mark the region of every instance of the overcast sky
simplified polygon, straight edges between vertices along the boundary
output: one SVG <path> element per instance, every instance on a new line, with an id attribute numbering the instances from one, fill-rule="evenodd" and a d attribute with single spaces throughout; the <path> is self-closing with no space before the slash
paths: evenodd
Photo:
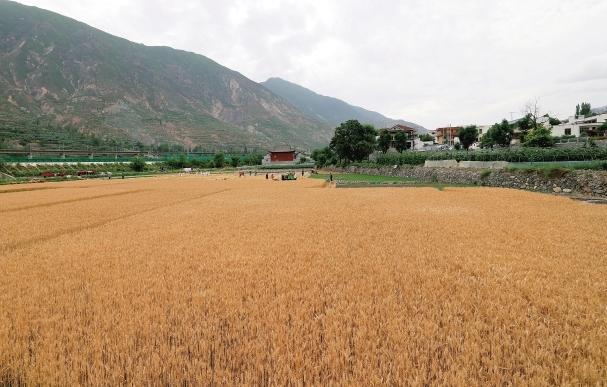
<path id="1" fill-rule="evenodd" d="M 486 124 L 519 115 L 526 101 L 537 99 L 542 112 L 564 117 L 573 113 L 576 103 L 587 100 L 594 106 L 607 106 L 607 0 L 323 0 L 214 0 L 22 0 L 25 4 L 39 6 L 79 20 L 110 33 L 147 45 L 165 45 L 202 54 L 259 82 L 273 76 L 287 79 L 325 95 L 333 96 L 392 117 L 410 120 L 432 129 L 440 126 L 473 123 Z"/>

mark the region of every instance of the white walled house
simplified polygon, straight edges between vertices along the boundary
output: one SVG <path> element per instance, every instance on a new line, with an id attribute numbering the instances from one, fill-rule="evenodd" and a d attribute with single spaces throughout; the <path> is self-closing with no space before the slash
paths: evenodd
<path id="1" fill-rule="evenodd" d="M 481 141 L 482 138 L 487 132 L 491 127 L 491 125 L 477 125 L 478 134 L 477 141 Z"/>
<path id="2" fill-rule="evenodd" d="M 558 137 L 566 135 L 567 136 L 573 136 L 577 137 L 584 136 L 589 136 L 595 134 L 597 130 L 603 123 L 607 122 L 607 113 L 589 117 L 570 117 L 568 121 L 552 127 L 552 135 Z"/>

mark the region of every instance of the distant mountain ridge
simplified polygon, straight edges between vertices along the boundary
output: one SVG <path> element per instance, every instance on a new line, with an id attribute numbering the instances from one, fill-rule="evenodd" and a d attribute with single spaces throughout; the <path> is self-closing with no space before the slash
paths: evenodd
<path id="1" fill-rule="evenodd" d="M 607 105 L 605 106 L 594 108 L 592 108 L 591 111 L 596 114 L 602 114 L 607 113 Z"/>
<path id="2" fill-rule="evenodd" d="M 427 132 L 427 129 L 417 124 L 402 120 L 388 118 L 379 113 L 365 109 L 361 107 L 351 105 L 343 101 L 336 98 L 321 95 L 311 90 L 291 82 L 278 78 L 270 78 L 261 84 L 271 91 L 287 100 L 310 119 L 318 120 L 334 127 L 347 120 L 352 119 L 356 119 L 362 123 L 367 124 L 371 124 L 378 128 L 389 127 L 398 124 L 402 124 L 416 129 L 422 132 Z"/>
<path id="3" fill-rule="evenodd" d="M 310 148 L 328 143 L 332 134 L 331 128 L 318 120 L 310 119 L 286 100 L 257 83 L 201 55 L 165 47 L 150 47 L 113 36 L 82 23 L 55 13 L 5 0 L 0 0 L 0 146 L 58 146 L 73 147 L 100 144 L 120 146 L 137 142 L 144 144 L 172 143 L 192 147 L 235 147 L 248 146 L 265 148 L 282 145 Z"/>

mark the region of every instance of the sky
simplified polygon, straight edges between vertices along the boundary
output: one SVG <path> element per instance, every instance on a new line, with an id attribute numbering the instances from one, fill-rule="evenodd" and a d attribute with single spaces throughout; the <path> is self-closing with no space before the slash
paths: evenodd
<path id="1" fill-rule="evenodd" d="M 171 0 L 22 0 L 24 4 L 33 5 L 71 17 L 110 33 L 142 44 L 168 46 L 202 54 L 258 82 L 276 76 L 299 84 L 321 94 L 335 97 L 391 117 L 409 120 L 431 129 L 442 126 L 470 124 L 490 124 L 505 118 L 521 116 L 526 102 L 537 101 L 541 111 L 563 119 L 573 114 L 577 103 L 587 101 L 594 107 L 607 105 L 607 0 L 397 0 Z"/>

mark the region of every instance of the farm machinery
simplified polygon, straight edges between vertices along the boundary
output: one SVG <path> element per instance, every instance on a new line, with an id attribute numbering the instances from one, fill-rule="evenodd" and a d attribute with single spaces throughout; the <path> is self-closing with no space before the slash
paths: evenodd
<path id="1" fill-rule="evenodd" d="M 286 180 L 288 181 L 295 180 L 297 179 L 294 173 L 293 172 L 289 172 L 281 175 L 281 180 Z"/>

